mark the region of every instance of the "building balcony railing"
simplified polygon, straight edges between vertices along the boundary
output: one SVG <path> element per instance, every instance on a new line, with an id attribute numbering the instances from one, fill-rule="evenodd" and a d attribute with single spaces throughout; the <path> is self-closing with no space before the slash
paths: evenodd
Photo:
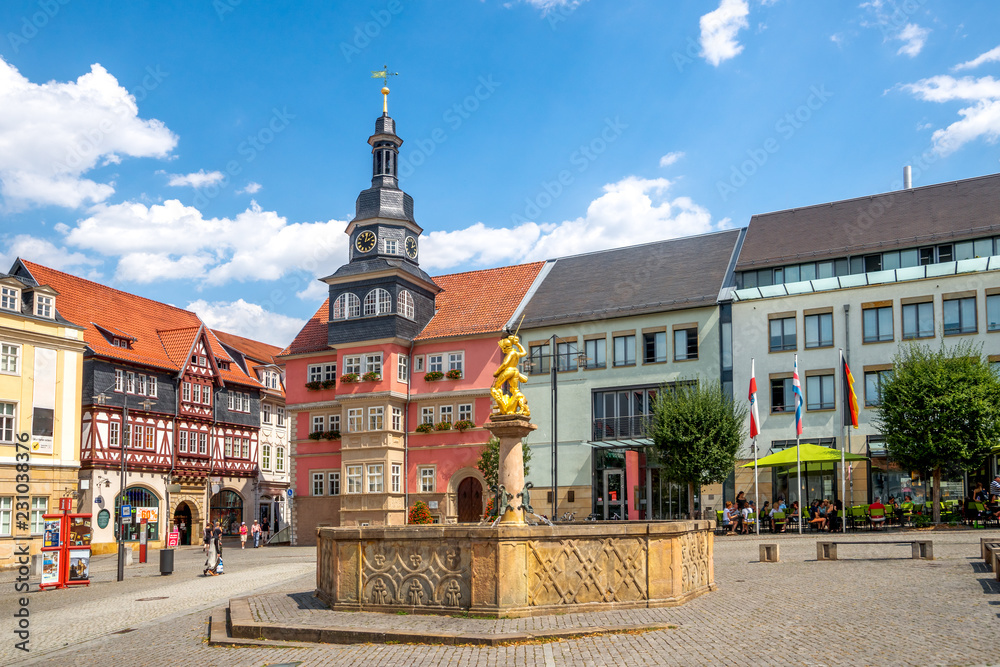
<path id="1" fill-rule="evenodd" d="M 593 420 L 593 441 L 604 441 L 641 438 L 647 437 L 647 426 L 650 415 L 639 415 L 637 416 L 610 418 L 597 418 Z"/>

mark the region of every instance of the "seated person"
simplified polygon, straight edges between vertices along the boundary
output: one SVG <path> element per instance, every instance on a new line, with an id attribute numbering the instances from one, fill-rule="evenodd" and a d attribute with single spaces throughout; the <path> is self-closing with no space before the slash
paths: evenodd
<path id="1" fill-rule="evenodd" d="M 771 507 L 769 501 L 765 501 L 760 513 L 759 519 L 761 522 L 762 527 L 768 527 L 770 524 L 771 514 Z"/>
<path id="2" fill-rule="evenodd" d="M 809 521 L 810 526 L 815 526 L 820 530 L 825 530 L 827 524 L 827 520 L 825 514 L 825 507 L 817 501 L 814 500 L 810 510 L 811 517 Z"/>
<path id="3" fill-rule="evenodd" d="M 798 523 L 800 515 L 799 505 L 799 501 L 794 501 L 788 511 L 787 517 L 787 521 L 793 523 Z"/>
<path id="4" fill-rule="evenodd" d="M 869 514 L 871 514 L 872 510 L 882 510 L 884 516 L 878 517 L 870 516 L 869 519 L 873 526 L 873 530 L 878 530 L 880 525 L 886 520 L 884 514 L 886 507 L 880 502 L 880 498 L 876 496 L 873 503 L 869 507 Z"/>
<path id="5" fill-rule="evenodd" d="M 732 501 L 726 501 L 724 508 L 722 511 L 722 525 L 727 535 L 732 534 L 733 525 L 731 521 L 730 514 L 733 505 Z"/>

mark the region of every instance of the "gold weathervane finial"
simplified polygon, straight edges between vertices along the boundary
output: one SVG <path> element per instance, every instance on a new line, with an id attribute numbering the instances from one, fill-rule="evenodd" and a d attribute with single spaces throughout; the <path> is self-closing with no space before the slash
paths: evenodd
<path id="1" fill-rule="evenodd" d="M 383 112 L 387 115 L 387 98 L 390 91 L 388 87 L 388 77 L 393 76 L 398 76 L 398 72 L 389 72 L 386 64 L 382 71 L 371 71 L 371 78 L 383 80 L 383 86 L 381 90 L 384 98 L 383 103 Z"/>

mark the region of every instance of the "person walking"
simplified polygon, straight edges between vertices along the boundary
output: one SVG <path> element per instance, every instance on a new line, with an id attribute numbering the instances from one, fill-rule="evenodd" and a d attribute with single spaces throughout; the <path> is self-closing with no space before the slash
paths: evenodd
<path id="1" fill-rule="evenodd" d="M 210 550 L 210 546 L 213 539 L 213 527 L 210 521 L 206 523 L 204 531 L 203 540 L 205 553 L 208 554 Z"/>
<path id="2" fill-rule="evenodd" d="M 245 522 L 242 522 L 239 531 L 241 543 L 241 550 L 245 550 L 246 543 L 248 534 L 248 530 Z"/>
<path id="3" fill-rule="evenodd" d="M 263 543 L 265 547 L 270 536 L 269 523 L 267 517 L 264 517 L 262 521 Z"/>
<path id="4" fill-rule="evenodd" d="M 252 535 L 253 539 L 254 548 L 258 548 L 260 546 L 261 536 L 261 527 L 257 520 L 254 520 L 251 530 Z"/>

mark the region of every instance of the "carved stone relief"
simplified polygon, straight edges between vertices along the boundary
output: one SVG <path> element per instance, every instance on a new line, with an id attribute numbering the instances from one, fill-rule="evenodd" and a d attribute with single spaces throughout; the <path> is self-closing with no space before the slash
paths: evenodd
<path id="1" fill-rule="evenodd" d="M 402 545 L 384 543 L 363 548 L 362 604 L 371 605 L 437 606 L 444 607 L 467 608 L 471 605 L 470 583 L 471 573 L 468 549 L 455 545 L 441 545 L 429 543 Z"/>
<path id="2" fill-rule="evenodd" d="M 647 599 L 646 580 L 646 557 L 644 541 L 638 539 L 619 538 L 615 539 L 568 539 L 557 541 L 531 541 L 527 542 L 529 558 L 529 604 L 533 606 L 635 601 Z"/>

